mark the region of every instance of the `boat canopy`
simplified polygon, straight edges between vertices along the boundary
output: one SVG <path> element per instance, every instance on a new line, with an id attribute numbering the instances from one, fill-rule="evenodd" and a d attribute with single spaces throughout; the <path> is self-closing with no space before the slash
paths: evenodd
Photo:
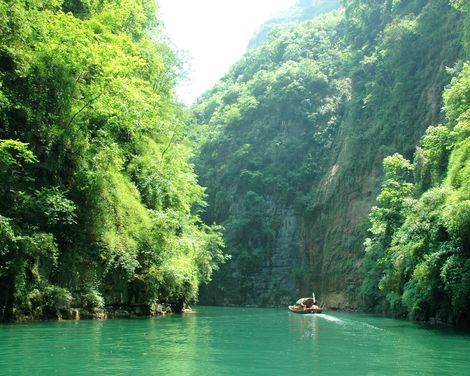
<path id="1" fill-rule="evenodd" d="M 308 303 L 313 302 L 313 298 L 299 298 L 301 299 L 297 300 L 296 304 L 299 304 L 297 305 Z"/>

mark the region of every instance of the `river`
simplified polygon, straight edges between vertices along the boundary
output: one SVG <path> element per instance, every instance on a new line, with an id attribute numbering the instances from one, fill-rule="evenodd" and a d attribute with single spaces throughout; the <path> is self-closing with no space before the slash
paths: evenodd
<path id="1" fill-rule="evenodd" d="M 36 323 L 0 325 L 0 375 L 199 375 L 203 376 L 222 375 L 461 375 L 470 375 L 470 334 L 450 329 L 432 327 L 416 323 L 362 314 L 332 312 L 316 315 L 298 315 L 289 313 L 284 309 L 198 307 L 196 313 L 146 319 Z"/>

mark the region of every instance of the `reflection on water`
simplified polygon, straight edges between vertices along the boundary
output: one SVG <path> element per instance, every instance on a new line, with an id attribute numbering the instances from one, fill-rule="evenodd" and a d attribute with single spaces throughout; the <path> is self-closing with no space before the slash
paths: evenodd
<path id="1" fill-rule="evenodd" d="M 426 327 L 409 322 L 358 314 L 328 313 L 309 315 L 292 314 L 280 309 L 249 309 L 200 307 L 199 313 L 140 320 L 115 320 L 25 324 L 0 326 L 0 375 L 191 375 L 289 375 L 293 374 L 312 375 L 470 375 L 470 336 L 453 331 Z"/>
<path id="2" fill-rule="evenodd" d="M 290 328 L 289 327 L 291 333 L 295 333 L 299 332 L 302 339 L 312 338 L 315 340 L 319 340 L 319 332 L 320 322 L 318 314 L 300 314 L 288 313 L 292 318 L 289 320 Z"/>

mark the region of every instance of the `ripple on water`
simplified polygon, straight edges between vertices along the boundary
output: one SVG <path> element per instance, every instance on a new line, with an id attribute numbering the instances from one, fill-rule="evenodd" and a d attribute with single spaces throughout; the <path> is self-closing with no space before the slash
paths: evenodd
<path id="1" fill-rule="evenodd" d="M 393 375 L 400 374 L 435 375 L 461 375 L 470 374 L 470 338 L 468 334 L 431 329 L 408 322 L 373 316 L 337 312 L 312 315 L 292 315 L 283 310 L 200 307 L 198 314 L 142 320 L 85 321 L 70 323 L 44 323 L 0 326 L 0 376 L 19 375 L 137 375 L 192 375 L 216 376 L 225 375 L 276 376 L 296 374 L 309 375 Z"/>

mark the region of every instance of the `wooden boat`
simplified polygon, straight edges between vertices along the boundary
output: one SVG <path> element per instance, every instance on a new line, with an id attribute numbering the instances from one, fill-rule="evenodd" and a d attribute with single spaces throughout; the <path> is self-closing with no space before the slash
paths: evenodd
<path id="1" fill-rule="evenodd" d="M 319 307 L 315 305 L 314 305 L 310 307 L 303 307 L 295 305 L 291 306 L 288 306 L 289 311 L 294 313 L 303 314 L 310 314 L 321 313 L 322 311 L 323 310 Z"/>
<path id="2" fill-rule="evenodd" d="M 305 314 L 321 313 L 322 309 L 316 304 L 316 300 L 313 298 L 301 298 L 293 305 L 288 306 L 289 311 L 294 313 Z"/>

